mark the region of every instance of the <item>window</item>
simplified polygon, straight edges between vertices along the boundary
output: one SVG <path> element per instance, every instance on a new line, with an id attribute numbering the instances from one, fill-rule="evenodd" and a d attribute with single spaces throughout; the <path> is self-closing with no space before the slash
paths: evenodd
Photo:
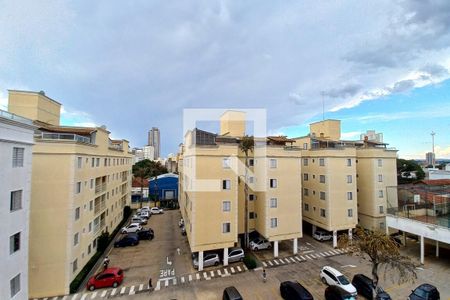
<path id="1" fill-rule="evenodd" d="M 93 209 L 93 201 L 92 199 L 89 203 L 89 210 L 92 211 Z"/>
<path id="2" fill-rule="evenodd" d="M 10 237 L 10 254 L 12 254 L 20 250 L 20 232 L 19 232 L 15 234 L 11 236 Z"/>
<path id="3" fill-rule="evenodd" d="M 348 217 L 353 217 L 353 210 L 352 209 L 348 209 Z"/>
<path id="4" fill-rule="evenodd" d="M 94 187 L 94 179 L 90 179 L 90 189 L 93 189 Z"/>
<path id="5" fill-rule="evenodd" d="M 22 190 L 16 190 L 18 191 L 13 191 L 11 192 L 10 205 L 10 212 L 18 210 L 22 208 Z"/>
<path id="6" fill-rule="evenodd" d="M 230 168 L 231 160 L 230 158 L 223 158 L 222 163 L 223 168 Z"/>
<path id="7" fill-rule="evenodd" d="M 277 219 L 278 218 L 272 218 L 270 219 L 271 223 L 271 228 L 276 228 L 278 224 Z"/>
<path id="8" fill-rule="evenodd" d="M 256 214 L 253 212 L 249 212 L 249 219 L 255 219 L 256 218 Z"/>
<path id="9" fill-rule="evenodd" d="M 383 176 L 384 175 L 380 174 L 378 176 L 378 182 L 383 182 Z"/>
<path id="10" fill-rule="evenodd" d="M 99 167 L 100 163 L 100 158 L 96 158 L 96 167 Z"/>
<path id="11" fill-rule="evenodd" d="M 353 200 L 352 193 L 353 192 L 347 192 L 347 199 L 349 200 Z"/>
<path id="12" fill-rule="evenodd" d="M 251 184 L 255 183 L 254 182 L 254 178 L 255 177 L 251 176 L 248 178 L 248 182 Z"/>
<path id="13" fill-rule="evenodd" d="M 378 167 L 382 167 L 383 163 L 382 165 L 382 159 L 378 159 Z"/>
<path id="14" fill-rule="evenodd" d="M 325 162 L 324 158 L 320 158 L 319 161 L 319 165 L 321 166 L 325 166 Z"/>
<path id="15" fill-rule="evenodd" d="M 303 175 L 303 179 L 304 181 L 308 181 L 309 178 L 308 173 L 304 173 Z"/>
<path id="16" fill-rule="evenodd" d="M 75 215 L 74 218 L 75 216 L 75 221 L 79 219 L 80 217 L 80 207 L 77 207 L 75 210 Z"/>
<path id="17" fill-rule="evenodd" d="M 309 190 L 306 188 L 304 188 L 304 192 L 303 195 L 305 196 L 309 196 Z"/>
<path id="18" fill-rule="evenodd" d="M 107 166 L 107 158 L 104 158 L 104 166 Z"/>
<path id="19" fill-rule="evenodd" d="M 325 183 L 325 175 L 320 175 L 320 183 Z"/>
<path id="20" fill-rule="evenodd" d="M 73 262 L 72 267 L 72 271 L 75 272 L 76 272 L 76 271 L 78 267 L 77 263 L 77 259 L 76 258 Z"/>
<path id="21" fill-rule="evenodd" d="M 304 166 L 308 166 L 308 159 L 306 158 L 303 159 L 303 164 Z"/>
<path id="22" fill-rule="evenodd" d="M 10 295 L 12 299 L 20 290 L 21 289 L 20 284 L 20 273 L 10 280 Z"/>
<path id="23" fill-rule="evenodd" d="M 24 155 L 24 148 L 14 147 L 13 148 L 13 153 L 12 164 L 13 168 L 19 167 L 23 167 Z"/>
<path id="24" fill-rule="evenodd" d="M 352 175 L 347 175 L 347 183 L 352 183 Z"/>
<path id="25" fill-rule="evenodd" d="M 231 224 L 227 222 L 228 223 L 223 223 L 222 225 L 223 233 L 229 233 L 230 231 Z"/>
<path id="26" fill-rule="evenodd" d="M 304 205 L 305 211 L 309 211 L 309 204 L 305 203 Z"/>
<path id="27" fill-rule="evenodd" d="M 94 167 L 95 165 L 95 158 L 91 158 L 91 167 Z"/>
<path id="28" fill-rule="evenodd" d="M 249 159 L 248 161 L 248 165 L 252 167 L 253 165 L 254 167 L 255 161 L 254 159 L 253 159 Z"/>
<path id="29" fill-rule="evenodd" d="M 81 193 L 81 182 L 77 182 L 76 185 L 75 193 L 77 194 Z"/>
<path id="30" fill-rule="evenodd" d="M 82 168 L 82 157 L 78 157 L 77 160 L 77 168 L 80 168 L 78 169 Z"/>
<path id="31" fill-rule="evenodd" d="M 383 198 L 383 190 L 379 190 L 378 196 L 379 198 Z"/>
<path id="32" fill-rule="evenodd" d="M 256 196 L 253 194 L 249 194 L 249 201 L 252 201 L 256 199 Z"/>
<path id="33" fill-rule="evenodd" d="M 223 201 L 223 211 L 225 212 L 229 212 L 231 209 L 231 202 L 229 201 Z"/>
<path id="34" fill-rule="evenodd" d="M 322 200 L 326 200 L 326 196 L 325 192 L 322 192 L 321 190 L 320 195 L 320 199 Z"/>
<path id="35" fill-rule="evenodd" d="M 73 243 L 74 247 L 75 246 L 79 243 L 79 234 L 78 232 L 74 234 Z"/>
<path id="36" fill-rule="evenodd" d="M 347 159 L 347 166 L 351 166 L 352 164 L 352 163 L 351 159 Z"/>
<path id="37" fill-rule="evenodd" d="M 325 209 L 320 209 L 320 216 L 322 217 L 326 217 L 326 213 Z"/>
<path id="38" fill-rule="evenodd" d="M 303 149 L 306 150 L 308 149 L 308 143 L 303 143 Z"/>
<path id="39" fill-rule="evenodd" d="M 276 188 L 277 186 L 277 179 L 270 179 L 270 188 Z"/>
<path id="40" fill-rule="evenodd" d="M 88 228 L 88 232 L 91 232 L 92 230 L 92 222 L 89 222 Z"/>
<path id="41" fill-rule="evenodd" d="M 270 159 L 270 168 L 277 168 L 277 160 L 275 159 Z"/>
<path id="42" fill-rule="evenodd" d="M 270 201 L 270 208 L 277 208 L 277 198 L 271 198 Z"/>
<path id="43" fill-rule="evenodd" d="M 384 213 L 384 206 L 379 206 L 379 213 L 382 214 Z"/>
<path id="44" fill-rule="evenodd" d="M 231 181 L 229 180 L 223 180 L 222 183 L 222 188 L 225 190 L 230 190 L 231 188 Z"/>
<path id="45" fill-rule="evenodd" d="M 87 251 L 89 255 L 91 252 L 91 246 L 89 243 Z"/>

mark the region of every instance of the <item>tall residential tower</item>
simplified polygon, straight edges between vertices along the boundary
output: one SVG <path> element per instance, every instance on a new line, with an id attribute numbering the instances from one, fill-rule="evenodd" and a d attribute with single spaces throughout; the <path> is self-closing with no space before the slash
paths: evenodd
<path id="1" fill-rule="evenodd" d="M 154 158 L 152 159 L 156 160 L 160 157 L 161 153 L 160 152 L 160 132 L 158 128 L 156 127 L 152 127 L 152 128 L 148 133 L 148 146 L 153 146 L 154 148 Z"/>

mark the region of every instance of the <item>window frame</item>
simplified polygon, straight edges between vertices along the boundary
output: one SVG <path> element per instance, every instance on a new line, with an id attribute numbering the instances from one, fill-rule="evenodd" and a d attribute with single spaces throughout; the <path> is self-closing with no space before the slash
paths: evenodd
<path id="1" fill-rule="evenodd" d="M 225 212 L 230 212 L 231 210 L 231 201 L 227 200 L 223 200 L 225 201 L 222 201 L 222 211 Z"/>
<path id="2" fill-rule="evenodd" d="M 272 208 L 277 208 L 278 206 L 278 198 L 276 197 L 271 197 L 269 200 L 269 207 Z"/>
<path id="3" fill-rule="evenodd" d="M 25 148 L 23 147 L 13 147 L 12 160 L 12 167 L 15 168 L 19 168 L 24 166 L 25 154 Z"/>
<path id="4" fill-rule="evenodd" d="M 22 209 L 23 208 L 22 204 L 23 196 L 23 190 L 15 190 L 10 192 L 10 212 L 14 212 Z M 20 195 L 18 199 L 17 199 L 16 195 Z M 16 204 L 18 203 L 19 205 Z"/>
<path id="5" fill-rule="evenodd" d="M 20 231 L 10 236 L 10 242 L 9 240 L 10 246 L 10 255 L 11 255 L 21 250 L 21 233 Z"/>
<path id="6" fill-rule="evenodd" d="M 270 178 L 269 181 L 269 187 L 272 188 L 277 188 L 278 186 L 277 179 L 273 178 Z"/>
<path id="7" fill-rule="evenodd" d="M 222 234 L 230 233 L 231 231 L 231 223 L 229 222 L 225 222 L 223 223 L 222 224 Z"/>
<path id="8" fill-rule="evenodd" d="M 277 159 L 275 159 L 271 158 L 270 160 L 269 158 L 269 167 L 272 169 L 276 169 L 277 167 Z"/>
<path id="9" fill-rule="evenodd" d="M 278 218 L 274 217 L 276 218 L 270 218 L 270 228 L 277 228 L 278 226 Z"/>

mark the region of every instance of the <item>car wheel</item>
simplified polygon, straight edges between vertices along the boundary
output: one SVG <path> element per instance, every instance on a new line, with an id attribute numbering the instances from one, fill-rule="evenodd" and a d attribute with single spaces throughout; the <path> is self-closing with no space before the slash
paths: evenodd
<path id="1" fill-rule="evenodd" d="M 95 286 L 94 285 L 90 285 L 92 286 L 88 286 L 90 287 L 88 288 L 90 291 L 94 291 L 95 290 Z"/>
<path id="2" fill-rule="evenodd" d="M 115 288 L 119 285 L 118 284 L 117 282 L 114 282 L 112 286 Z"/>
<path id="3" fill-rule="evenodd" d="M 267 248 L 267 249 L 271 249 L 272 247 L 270 244 Z"/>
<path id="4" fill-rule="evenodd" d="M 327 284 L 327 282 L 325 278 L 323 277 L 322 276 L 321 281 L 325 284 Z"/>
<path id="5" fill-rule="evenodd" d="M 214 264 L 214 266 L 218 266 L 219 264 L 220 263 L 216 261 Z"/>
<path id="6" fill-rule="evenodd" d="M 260 249 L 258 247 L 254 247 L 253 251 L 258 251 Z"/>

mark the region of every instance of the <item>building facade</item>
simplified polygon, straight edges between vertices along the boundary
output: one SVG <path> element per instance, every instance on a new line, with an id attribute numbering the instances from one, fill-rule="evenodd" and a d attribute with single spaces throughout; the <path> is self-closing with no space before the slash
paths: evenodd
<path id="1" fill-rule="evenodd" d="M 297 252 L 297 239 L 302 236 L 301 217 L 300 155 L 300 151 L 285 144 L 294 142 L 282 137 L 261 137 L 255 139 L 255 147 L 248 157 L 241 151 L 239 145 L 245 133 L 245 113 L 227 111 L 220 119 L 221 131 L 219 135 L 196 129 L 190 131 L 186 134 L 179 158 L 179 199 L 181 212 L 185 221 L 186 231 L 191 251 L 198 252 L 200 271 L 203 267 L 203 252 L 211 250 L 221 250 L 227 258 L 228 248 L 240 245 L 247 224 L 249 233 L 255 231 L 273 243 L 274 255 L 278 257 L 278 243 L 283 240 L 291 240 L 293 244 L 293 253 Z M 223 264 L 228 265 L 226 259 Z"/>
<path id="2" fill-rule="evenodd" d="M 29 211 L 31 187 L 33 135 L 35 128 L 31 120 L 0 110 L 0 200 L 0 217 L 2 228 L 0 235 L 1 244 L 0 251 L 0 268 L 3 272 L 0 276 L 0 299 L 28 299 L 28 253 L 29 223 Z"/>
<path id="3" fill-rule="evenodd" d="M 29 266 L 29 296 L 33 298 L 67 294 L 70 288 L 70 284 L 96 251 L 98 236 L 103 232 L 112 232 L 119 224 L 123 217 L 123 208 L 130 204 L 132 155 L 129 151 L 128 140 L 111 140 L 105 127 L 71 127 L 59 125 L 60 104 L 42 93 L 19 91 L 9 91 L 9 108 L 11 112 L 30 118 L 38 128 L 34 136 L 32 165 L 33 169 L 31 182 L 32 194 L 30 203 Z"/>
<path id="4" fill-rule="evenodd" d="M 426 155 L 426 162 L 427 166 L 433 166 L 434 169 L 435 163 L 435 154 L 432 152 L 427 152 Z"/>
<path id="5" fill-rule="evenodd" d="M 159 128 L 155 127 L 151 127 L 153 128 L 148 132 L 148 146 L 153 146 L 154 148 L 154 156 L 152 160 L 156 160 L 161 157 L 160 148 L 160 133 Z"/>

